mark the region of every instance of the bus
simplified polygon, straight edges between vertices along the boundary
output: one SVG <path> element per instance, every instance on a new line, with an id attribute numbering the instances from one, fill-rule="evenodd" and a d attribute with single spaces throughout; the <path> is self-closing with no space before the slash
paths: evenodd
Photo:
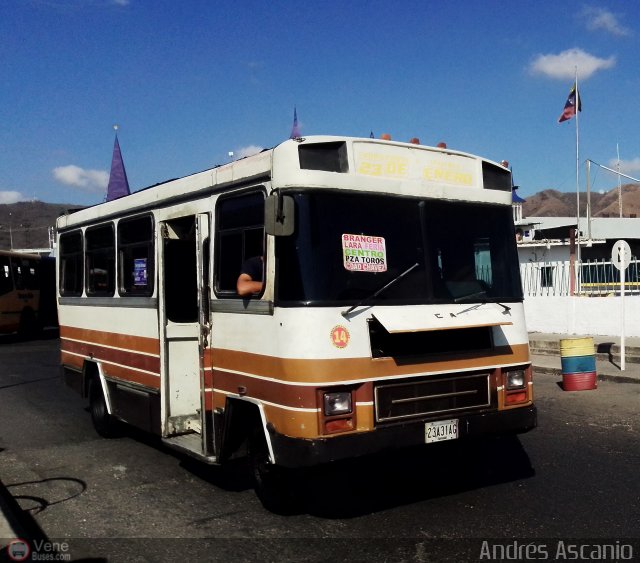
<path id="1" fill-rule="evenodd" d="M 17 332 L 23 335 L 33 335 L 43 326 L 44 316 L 49 317 L 41 309 L 42 286 L 48 278 L 50 282 L 49 294 L 53 297 L 50 302 L 54 305 L 53 294 L 55 286 L 53 269 L 39 255 L 0 250 L 0 334 L 7 334 Z M 50 271 L 50 277 L 46 276 Z"/>
<path id="2" fill-rule="evenodd" d="M 511 206 L 511 174 L 505 166 L 464 152 L 388 140 L 327 136 L 291 139 L 253 156 L 141 190 L 121 198 L 61 216 L 57 221 L 58 299 L 62 369 L 66 383 L 86 397 L 97 433 L 112 436 L 126 423 L 160 436 L 164 443 L 209 463 L 224 465 L 238 456 L 248 459 L 259 498 L 271 510 L 283 509 L 292 470 L 383 451 L 493 434 L 515 435 L 536 427 L 531 365 Z M 240 297 L 236 285 L 244 261 L 261 257 L 263 282 L 258 293 Z"/>

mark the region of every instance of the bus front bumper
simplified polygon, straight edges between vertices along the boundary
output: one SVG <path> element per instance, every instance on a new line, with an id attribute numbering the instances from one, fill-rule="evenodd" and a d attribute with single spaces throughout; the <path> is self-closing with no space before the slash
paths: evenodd
<path id="1" fill-rule="evenodd" d="M 311 439 L 292 438 L 278 433 L 271 428 L 270 435 L 276 464 L 287 468 L 305 467 L 377 453 L 388 450 L 431 444 L 425 444 L 425 421 L 421 420 L 376 427 L 371 431 Z M 458 419 L 458 435 L 461 440 L 476 437 L 494 435 L 510 435 L 527 432 L 537 426 L 537 410 L 534 404 L 530 406 L 501 411 L 455 416 L 450 417 Z"/>

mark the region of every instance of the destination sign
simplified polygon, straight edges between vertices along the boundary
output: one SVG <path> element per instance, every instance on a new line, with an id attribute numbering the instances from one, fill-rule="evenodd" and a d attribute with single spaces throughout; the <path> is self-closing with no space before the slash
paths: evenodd
<path id="1" fill-rule="evenodd" d="M 399 179 L 416 180 L 436 185 L 444 185 L 472 187 L 477 184 L 476 160 L 465 156 L 448 154 L 444 155 L 437 152 L 391 146 L 372 146 L 368 144 L 354 143 L 354 155 L 357 174 L 365 176 Z"/>

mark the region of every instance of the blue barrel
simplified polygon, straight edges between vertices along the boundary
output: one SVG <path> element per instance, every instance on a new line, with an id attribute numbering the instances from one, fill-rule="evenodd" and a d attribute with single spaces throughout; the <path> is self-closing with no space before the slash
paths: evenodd
<path id="1" fill-rule="evenodd" d="M 592 337 L 564 339 L 560 340 L 560 350 L 563 381 L 563 389 L 567 391 L 588 390 L 597 388 L 595 348 Z"/>

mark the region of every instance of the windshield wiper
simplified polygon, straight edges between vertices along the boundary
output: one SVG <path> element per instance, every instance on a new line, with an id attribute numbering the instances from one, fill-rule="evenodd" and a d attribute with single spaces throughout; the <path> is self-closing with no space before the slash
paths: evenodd
<path id="1" fill-rule="evenodd" d="M 486 295 L 486 291 L 485 290 L 481 290 L 476 292 L 475 292 L 458 297 L 454 299 L 454 302 L 457 303 L 461 302 L 478 297 Z"/>
<path id="2" fill-rule="evenodd" d="M 382 293 L 386 290 L 391 286 L 403 278 L 420 265 L 418 261 L 416 263 L 395 277 L 390 281 L 378 290 L 372 294 L 366 297 L 346 310 L 341 313 L 342 316 L 346 318 L 353 310 L 363 305 L 369 301 L 373 299 Z"/>
<path id="3" fill-rule="evenodd" d="M 455 299 L 454 302 L 458 303 L 458 302 L 475 297 L 481 296 L 486 294 L 485 290 L 478 292 L 463 296 Z M 461 314 L 478 308 L 481 306 L 485 305 L 489 302 L 485 299 L 479 303 L 461 311 L 457 314 Z M 503 314 L 508 314 L 512 308 L 500 302 L 491 302 L 498 305 L 504 309 Z"/>

